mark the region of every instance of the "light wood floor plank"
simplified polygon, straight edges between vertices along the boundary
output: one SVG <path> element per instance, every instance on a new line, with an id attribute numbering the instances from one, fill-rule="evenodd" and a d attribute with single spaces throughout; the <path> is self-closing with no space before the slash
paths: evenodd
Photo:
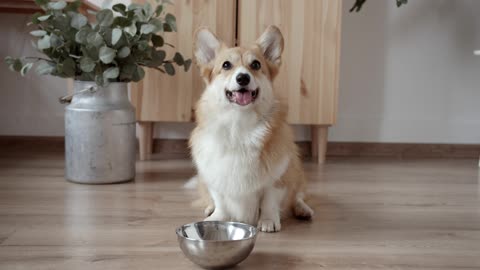
<path id="1" fill-rule="evenodd" d="M 282 232 L 274 234 L 260 234 L 253 254 L 235 269 L 357 269 L 361 270 L 374 269 L 480 269 L 480 204 L 479 173 L 476 160 L 392 160 L 370 159 L 334 159 L 322 166 L 312 163 L 305 163 L 309 183 L 310 203 L 316 211 L 314 222 L 285 220 Z M 195 172 L 190 160 L 164 159 L 137 163 L 137 181 L 128 184 L 91 186 L 68 183 L 63 178 L 63 153 L 15 153 L 10 157 L 4 152 L 0 157 L 0 269 L 174 269 L 198 269 L 185 258 L 178 247 L 174 230 L 179 225 L 202 219 L 201 211 L 189 206 L 195 196 L 193 191 L 184 190 L 182 186 Z"/>

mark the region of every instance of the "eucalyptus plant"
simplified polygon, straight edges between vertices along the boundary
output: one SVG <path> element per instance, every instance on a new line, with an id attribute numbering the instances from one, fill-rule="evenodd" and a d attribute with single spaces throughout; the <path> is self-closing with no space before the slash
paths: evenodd
<path id="1" fill-rule="evenodd" d="M 355 2 L 351 9 L 348 11 L 352 12 L 354 11 L 359 12 L 367 0 L 355 0 Z M 408 3 L 408 0 L 395 0 L 397 7 L 399 7 Z"/>
<path id="2" fill-rule="evenodd" d="M 67 3 L 63 1 L 35 0 L 36 4 L 42 8 L 43 12 L 34 14 L 29 24 L 37 28 L 29 33 L 36 39 L 31 44 L 47 57 L 24 57 L 18 58 L 6 57 L 5 61 L 13 71 L 20 72 L 23 77 L 34 65 L 38 74 L 49 75 L 86 81 L 95 81 L 99 86 L 104 86 L 111 82 L 136 82 L 142 80 L 145 74 L 144 68 L 152 68 L 169 75 L 175 75 L 175 66 L 182 67 L 187 72 L 191 64 L 191 59 L 185 59 L 180 52 L 175 52 L 171 59 L 167 59 L 166 46 L 175 47 L 165 41 L 163 37 L 165 33 L 177 31 L 176 17 L 172 14 L 165 12 L 165 5 L 171 4 L 168 0 L 158 1 L 158 5 L 154 8 L 148 3 L 144 5 L 132 4 L 127 7 L 123 4 L 116 4 L 110 9 L 102 9 L 97 12 L 87 11 L 96 17 L 95 22 L 90 22 L 85 15 L 79 12 L 81 4 L 80 0 Z"/>

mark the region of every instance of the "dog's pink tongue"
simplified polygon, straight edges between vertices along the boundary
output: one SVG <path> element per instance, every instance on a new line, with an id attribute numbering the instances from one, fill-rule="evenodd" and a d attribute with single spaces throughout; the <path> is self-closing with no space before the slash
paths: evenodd
<path id="1" fill-rule="evenodd" d="M 249 104 L 251 103 L 253 99 L 251 94 L 250 91 L 241 92 L 237 91 L 233 92 L 235 102 L 240 105 L 244 106 Z"/>

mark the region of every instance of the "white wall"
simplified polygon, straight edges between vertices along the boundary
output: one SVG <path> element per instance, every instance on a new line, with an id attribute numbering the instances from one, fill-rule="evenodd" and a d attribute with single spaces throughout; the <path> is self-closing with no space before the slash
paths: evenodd
<path id="1" fill-rule="evenodd" d="M 29 28 L 25 26 L 29 20 L 29 16 L 10 14 L 1 14 L 0 19 L 0 34 L 1 38 L 0 47 L 0 56 L 1 60 L 0 67 L 0 94 L 0 135 L 29 135 L 52 136 L 60 136 L 64 134 L 63 117 L 63 112 L 64 106 L 58 102 L 58 98 L 67 92 L 66 84 L 65 80 L 53 77 L 40 77 L 32 72 L 23 78 L 17 73 L 11 72 L 2 60 L 8 55 L 12 56 L 35 55 L 35 51 L 31 45 L 29 34 L 19 34 L 29 32 Z"/>
<path id="2" fill-rule="evenodd" d="M 470 0 L 433 0 L 411 1 L 405 6 L 397 9 L 393 1 L 369 0 L 361 13 L 350 14 L 344 13 L 343 22 L 341 72 L 338 123 L 331 131 L 330 139 L 338 141 L 409 142 L 467 143 L 480 143 L 480 57 L 473 56 L 473 50 L 480 47 L 480 1 Z"/>
<path id="3" fill-rule="evenodd" d="M 344 0 L 341 71 L 338 118 L 337 125 L 330 130 L 330 141 L 469 143 L 480 143 L 480 57 L 473 57 L 473 49 L 480 49 L 480 17 L 475 15 L 480 11 L 480 1 L 470 0 L 433 0 L 409 1 L 408 5 L 397 9 L 393 1 L 368 0 L 361 13 L 347 13 L 352 1 Z M 38 79 L 34 74 L 22 79 L 16 74 L 9 72 L 5 65 L 0 65 L 0 78 L 3 83 L 0 101 L 0 135 L 61 135 L 63 131 L 63 106 L 57 103 L 57 97 L 66 92 L 62 80 L 51 78 Z M 31 51 L 27 35 L 15 34 L 15 31 L 27 32 L 23 26 L 27 19 L 21 15 L 1 15 L 0 20 L 0 33 L 4 42 L 0 43 L 0 56 L 25 54 Z M 186 138 L 193 125 L 169 123 L 158 125 L 155 132 L 157 137 L 168 138 Z M 296 127 L 297 138 L 301 140 L 308 139 L 309 128 Z"/>

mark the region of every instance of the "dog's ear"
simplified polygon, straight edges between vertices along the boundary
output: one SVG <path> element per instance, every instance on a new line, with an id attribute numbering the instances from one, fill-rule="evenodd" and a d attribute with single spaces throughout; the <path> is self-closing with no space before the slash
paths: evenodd
<path id="1" fill-rule="evenodd" d="M 270 62 L 278 67 L 281 63 L 281 55 L 283 51 L 284 41 L 283 37 L 278 27 L 271 25 L 264 31 L 264 33 L 257 39 L 256 43 L 260 48 L 265 58 Z"/>
<path id="2" fill-rule="evenodd" d="M 206 28 L 199 28 L 195 34 L 195 55 L 197 62 L 197 64 L 202 65 L 206 65 L 212 61 L 215 58 L 216 54 L 222 43 L 213 33 Z"/>

